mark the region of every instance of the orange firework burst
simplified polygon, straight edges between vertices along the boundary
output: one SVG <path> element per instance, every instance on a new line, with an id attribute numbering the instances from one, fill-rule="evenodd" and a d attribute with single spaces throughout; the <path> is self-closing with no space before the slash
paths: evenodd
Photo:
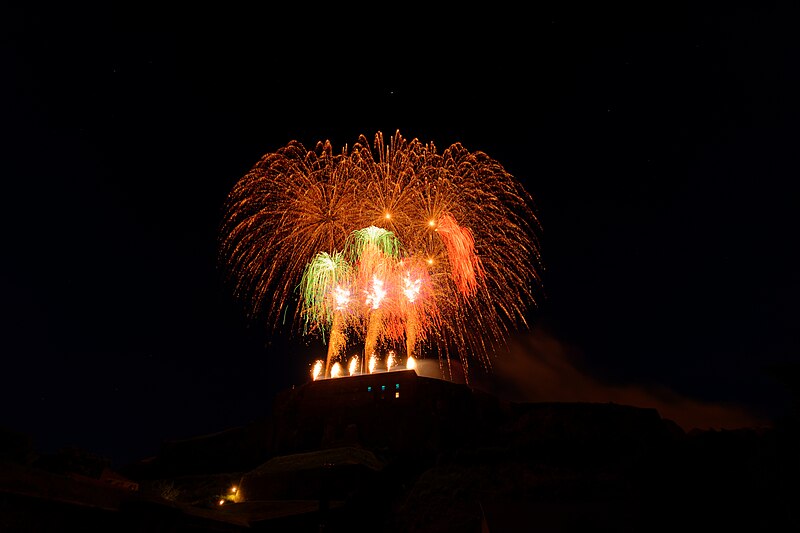
<path id="1" fill-rule="evenodd" d="M 363 134 L 350 150 L 335 152 L 329 141 L 318 143 L 314 151 L 295 141 L 264 157 L 234 186 L 227 199 L 220 234 L 220 257 L 237 296 L 248 301 L 251 318 L 261 317 L 276 327 L 289 317 L 293 332 L 308 334 L 329 332 L 339 351 L 356 338 L 370 345 L 360 360 L 367 361 L 373 349 L 404 347 L 407 357 L 421 358 L 419 342 L 443 362 L 456 357 L 467 371 L 472 360 L 489 368 L 492 353 L 514 328 L 527 327 L 526 314 L 535 305 L 540 286 L 539 224 L 530 195 L 501 164 L 482 152 L 470 152 L 457 142 L 440 153 L 433 144 L 404 139 L 399 132 L 386 143 L 379 131 L 371 145 Z M 348 290 L 347 307 L 333 292 Z M 329 352 L 326 373 L 337 356 Z"/>

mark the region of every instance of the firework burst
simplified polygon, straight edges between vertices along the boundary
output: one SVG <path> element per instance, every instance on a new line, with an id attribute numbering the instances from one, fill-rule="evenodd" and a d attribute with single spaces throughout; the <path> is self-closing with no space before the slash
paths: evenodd
<path id="1" fill-rule="evenodd" d="M 397 133 L 386 142 L 379 131 L 371 145 L 363 134 L 351 148 L 336 152 L 327 140 L 309 151 L 297 141 L 264 156 L 229 192 L 220 233 L 220 258 L 236 295 L 247 302 L 251 318 L 262 318 L 274 327 L 289 321 L 292 332 L 320 336 L 328 343 L 327 376 L 347 343 L 364 342 L 362 361 L 368 361 L 375 350 L 404 348 L 407 358 L 438 357 L 443 365 L 455 357 L 468 373 L 472 361 L 489 369 L 493 353 L 514 328 L 527 327 L 526 314 L 535 305 L 540 286 L 539 224 L 530 195 L 501 164 L 482 152 L 470 152 L 457 142 L 440 153 L 433 144 L 407 140 Z"/>

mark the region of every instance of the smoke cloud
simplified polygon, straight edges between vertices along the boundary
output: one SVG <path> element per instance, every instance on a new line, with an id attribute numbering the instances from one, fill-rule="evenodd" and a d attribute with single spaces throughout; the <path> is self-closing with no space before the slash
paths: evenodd
<path id="1" fill-rule="evenodd" d="M 729 429 L 763 427 L 769 424 L 741 406 L 706 402 L 684 396 L 664 386 L 631 384 L 625 385 L 608 384 L 580 370 L 574 363 L 580 354 L 578 349 L 555 338 L 548 332 L 537 328 L 532 334 L 511 343 L 510 351 L 496 358 L 491 374 L 483 377 L 475 386 L 510 400 L 532 402 L 591 402 L 623 404 L 646 408 L 655 408 L 662 417 L 673 421 L 686 431 L 693 429 Z"/>

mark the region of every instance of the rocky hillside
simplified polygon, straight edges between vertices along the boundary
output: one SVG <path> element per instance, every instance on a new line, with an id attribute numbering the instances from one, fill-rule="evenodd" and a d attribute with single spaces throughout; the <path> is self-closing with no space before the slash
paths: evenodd
<path id="1" fill-rule="evenodd" d="M 314 382 L 282 392 L 266 415 L 249 425 L 181 441 L 164 442 L 158 456 L 129 465 L 116 474 L 137 486 L 106 507 L 103 525 L 116 516 L 130 528 L 144 512 L 168 531 L 231 531 L 267 529 L 271 531 L 421 531 L 670 531 L 687 526 L 720 529 L 782 531 L 799 526 L 793 490 L 798 474 L 798 424 L 792 416 L 770 427 L 686 432 L 654 410 L 609 403 L 514 403 L 463 385 L 419 376 L 410 370 L 383 374 Z M 35 459 L 24 439 L 7 437 L 3 459 L 17 469 L 2 485 L 6 514 L 14 501 L 35 508 L 57 505 L 40 492 L 21 496 L 14 486 L 22 475 L 18 466 L 62 476 L 80 462 Z M 67 520 L 92 521 L 92 513 L 71 516 L 60 503 Z M 94 474 L 84 463 L 81 483 Z M 3 530 L 25 531 L 16 515 L 16 528 Z"/>

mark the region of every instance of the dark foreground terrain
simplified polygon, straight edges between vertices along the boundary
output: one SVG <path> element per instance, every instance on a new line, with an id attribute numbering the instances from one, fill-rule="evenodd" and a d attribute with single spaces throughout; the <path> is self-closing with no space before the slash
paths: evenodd
<path id="1" fill-rule="evenodd" d="M 623 532 L 693 530 L 800 531 L 796 491 L 800 470 L 797 411 L 769 427 L 686 432 L 654 410 L 616 404 L 580 403 L 517 403 L 505 401 L 465 385 L 418 376 L 411 370 L 307 383 L 278 396 L 269 415 L 248 425 L 187 440 L 163 442 L 159 455 L 112 471 L 105 460 L 81 450 L 66 450 L 48 457 L 35 453 L 26 437 L 9 431 L 0 434 L 0 532 L 110 531 L 131 532 L 344 531 L 416 532 L 619 531 Z"/>

